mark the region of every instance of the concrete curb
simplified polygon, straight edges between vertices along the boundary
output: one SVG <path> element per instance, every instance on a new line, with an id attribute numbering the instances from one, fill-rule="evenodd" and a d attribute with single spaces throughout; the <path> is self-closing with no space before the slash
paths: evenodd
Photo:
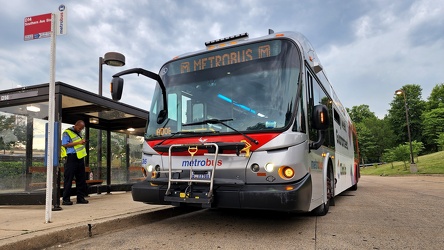
<path id="1" fill-rule="evenodd" d="M 13 241 L 0 246 L 0 250 L 21 249 L 41 249 L 50 247 L 69 242 L 76 241 L 119 230 L 151 223 L 165 219 L 199 210 L 194 208 L 189 209 L 185 208 L 178 208 L 167 206 L 145 211 L 96 220 L 81 222 L 69 227 L 59 228 L 32 232 L 11 239 Z"/>

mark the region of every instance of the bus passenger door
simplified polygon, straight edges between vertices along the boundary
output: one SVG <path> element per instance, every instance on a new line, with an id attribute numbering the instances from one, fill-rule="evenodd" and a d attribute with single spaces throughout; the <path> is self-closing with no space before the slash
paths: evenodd
<path id="1" fill-rule="evenodd" d="M 315 77 L 307 70 L 308 107 L 309 120 L 308 120 L 309 142 L 316 142 L 319 137 L 318 130 L 314 128 L 312 118 L 311 116 L 316 105 L 324 105 L 328 108 L 329 126 L 327 130 L 323 131 L 325 139 L 322 145 L 317 149 L 310 149 L 309 154 L 309 164 L 312 181 L 312 205 L 316 207 L 317 205 L 322 204 L 324 192 L 324 178 L 323 174 L 326 160 L 325 157 L 329 156 L 330 157 L 334 155 L 334 140 L 333 125 L 331 121 L 332 101 L 331 99 L 325 90 Z"/>

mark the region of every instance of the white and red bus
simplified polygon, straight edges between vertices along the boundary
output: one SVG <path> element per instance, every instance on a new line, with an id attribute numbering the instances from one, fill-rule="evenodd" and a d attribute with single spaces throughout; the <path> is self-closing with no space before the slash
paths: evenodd
<path id="1" fill-rule="evenodd" d="M 303 35 L 293 32 L 274 33 L 271 29 L 267 36 L 250 39 L 246 33 L 205 43 L 206 49 L 179 56 L 164 64 L 158 74 L 139 68 L 126 70 L 114 75 L 111 86 L 112 98 L 119 101 L 123 87 L 123 75 L 137 73 L 156 80 L 157 84 L 152 100 L 143 149 L 142 165 L 150 174 L 146 180 L 132 185 L 133 200 L 151 204 L 171 204 L 177 206 L 194 205 L 211 208 L 232 208 L 303 212 L 311 211 L 318 215 L 325 215 L 334 203 L 334 196 L 348 189 L 356 190 L 359 177 L 356 134 L 349 116 L 336 95 L 312 46 Z"/>

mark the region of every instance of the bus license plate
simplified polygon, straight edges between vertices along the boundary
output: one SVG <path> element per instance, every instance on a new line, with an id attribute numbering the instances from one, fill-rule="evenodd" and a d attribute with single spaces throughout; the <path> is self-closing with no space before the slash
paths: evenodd
<path id="1" fill-rule="evenodd" d="M 193 171 L 192 175 L 192 179 L 210 179 L 211 177 L 211 172 L 207 171 Z"/>

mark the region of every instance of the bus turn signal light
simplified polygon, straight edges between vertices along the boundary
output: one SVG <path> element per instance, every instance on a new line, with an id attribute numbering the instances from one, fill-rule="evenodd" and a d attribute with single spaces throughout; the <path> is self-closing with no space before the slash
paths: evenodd
<path id="1" fill-rule="evenodd" d="M 285 179 L 289 179 L 293 178 L 295 174 L 294 170 L 290 167 L 286 166 L 282 166 L 281 168 L 280 166 L 279 172 L 279 176 L 280 174 L 281 178 Z"/>

